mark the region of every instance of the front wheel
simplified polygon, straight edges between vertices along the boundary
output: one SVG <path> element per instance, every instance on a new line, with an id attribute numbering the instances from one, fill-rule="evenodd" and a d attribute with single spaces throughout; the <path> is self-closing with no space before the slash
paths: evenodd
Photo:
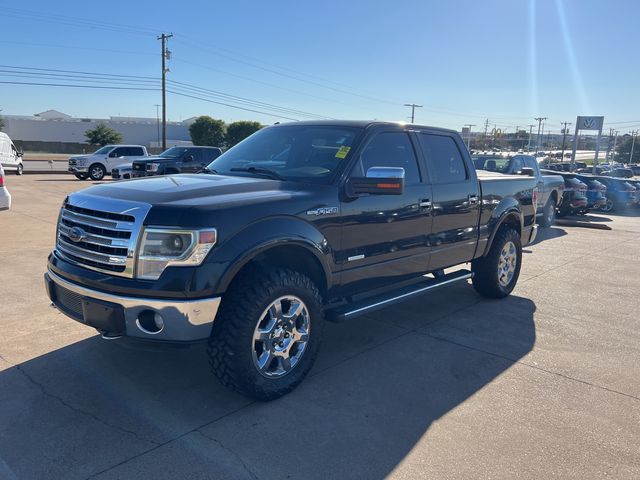
<path id="1" fill-rule="evenodd" d="M 305 377 L 313 365 L 319 349 L 323 323 L 322 299 L 317 287 L 307 276 L 295 271 L 280 268 L 267 270 L 255 270 L 244 272 L 225 295 L 210 337 L 207 351 L 213 372 L 224 385 L 238 392 L 263 401 L 273 400 L 292 391 Z"/>
<path id="2" fill-rule="evenodd" d="M 92 180 L 97 181 L 101 180 L 105 177 L 106 173 L 106 171 L 105 167 L 99 164 L 94 164 L 90 166 L 89 171 L 89 176 Z"/>
<path id="3" fill-rule="evenodd" d="M 16 170 L 16 175 L 22 175 L 24 167 L 23 168 L 23 163 L 19 163 Z"/>
<path id="4" fill-rule="evenodd" d="M 520 236 L 513 228 L 502 228 L 496 235 L 488 254 L 472 261 L 473 285 L 476 291 L 483 296 L 491 298 L 502 298 L 508 296 L 515 287 L 520 273 L 522 254 L 522 248 Z"/>
<path id="5" fill-rule="evenodd" d="M 540 222 L 543 227 L 551 227 L 555 223 L 556 213 L 556 203 L 554 199 L 550 198 L 544 207 L 541 222 Z"/>
<path id="6" fill-rule="evenodd" d="M 612 200 L 611 199 L 607 199 L 606 203 L 602 206 L 600 208 L 601 211 L 604 212 L 610 212 L 614 210 L 614 204 Z"/>

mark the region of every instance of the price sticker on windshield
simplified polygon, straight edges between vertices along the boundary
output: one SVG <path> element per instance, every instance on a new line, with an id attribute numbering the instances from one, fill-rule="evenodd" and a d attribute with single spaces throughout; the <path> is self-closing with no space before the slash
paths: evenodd
<path id="1" fill-rule="evenodd" d="M 341 146 L 337 152 L 335 156 L 335 158 L 344 159 L 348 154 L 351 148 L 352 147 L 346 146 Z"/>

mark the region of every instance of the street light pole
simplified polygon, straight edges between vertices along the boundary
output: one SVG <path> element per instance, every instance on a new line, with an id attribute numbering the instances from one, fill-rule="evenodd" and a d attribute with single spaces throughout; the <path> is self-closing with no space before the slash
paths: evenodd
<path id="1" fill-rule="evenodd" d="M 422 105 L 412 103 L 410 104 L 404 104 L 404 106 L 411 107 L 411 123 L 414 123 L 415 117 L 415 109 L 418 108 L 422 108 Z"/>

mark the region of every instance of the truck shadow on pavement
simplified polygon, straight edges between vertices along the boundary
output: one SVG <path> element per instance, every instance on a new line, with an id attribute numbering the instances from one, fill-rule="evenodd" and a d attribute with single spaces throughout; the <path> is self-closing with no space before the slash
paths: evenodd
<path id="1" fill-rule="evenodd" d="M 0 478 L 169 478 L 358 478 L 381 479 L 391 473 L 415 448 L 434 422 L 446 414 L 457 416 L 460 431 L 477 414 L 500 418 L 490 403 L 475 399 L 472 414 L 457 411 L 470 397 L 476 396 L 531 351 L 535 341 L 534 302 L 515 296 L 499 301 L 482 300 L 466 285 L 452 287 L 440 295 L 421 298 L 345 324 L 327 324 L 322 352 L 310 377 L 294 393 L 271 403 L 254 402 L 224 389 L 209 372 L 203 346 L 181 349 L 161 347 L 143 348 L 93 337 L 20 364 L 0 371 Z M 439 455 L 429 440 L 419 443 L 420 455 Z"/>

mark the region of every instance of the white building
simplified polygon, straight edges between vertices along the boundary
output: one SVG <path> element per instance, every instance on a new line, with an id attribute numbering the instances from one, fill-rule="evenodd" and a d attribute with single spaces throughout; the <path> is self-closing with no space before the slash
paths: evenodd
<path id="1" fill-rule="evenodd" d="M 148 147 L 157 145 L 161 134 L 161 127 L 156 118 L 124 117 L 111 117 L 107 119 L 75 118 L 55 110 L 49 110 L 31 116 L 3 115 L 5 126 L 3 130 L 15 141 L 31 141 L 77 143 L 86 143 L 85 132 L 96 127 L 98 123 L 103 123 L 123 135 L 123 143 L 144 145 Z M 167 122 L 167 145 L 190 143 L 189 126 L 195 118 L 191 118 L 181 122 Z"/>

